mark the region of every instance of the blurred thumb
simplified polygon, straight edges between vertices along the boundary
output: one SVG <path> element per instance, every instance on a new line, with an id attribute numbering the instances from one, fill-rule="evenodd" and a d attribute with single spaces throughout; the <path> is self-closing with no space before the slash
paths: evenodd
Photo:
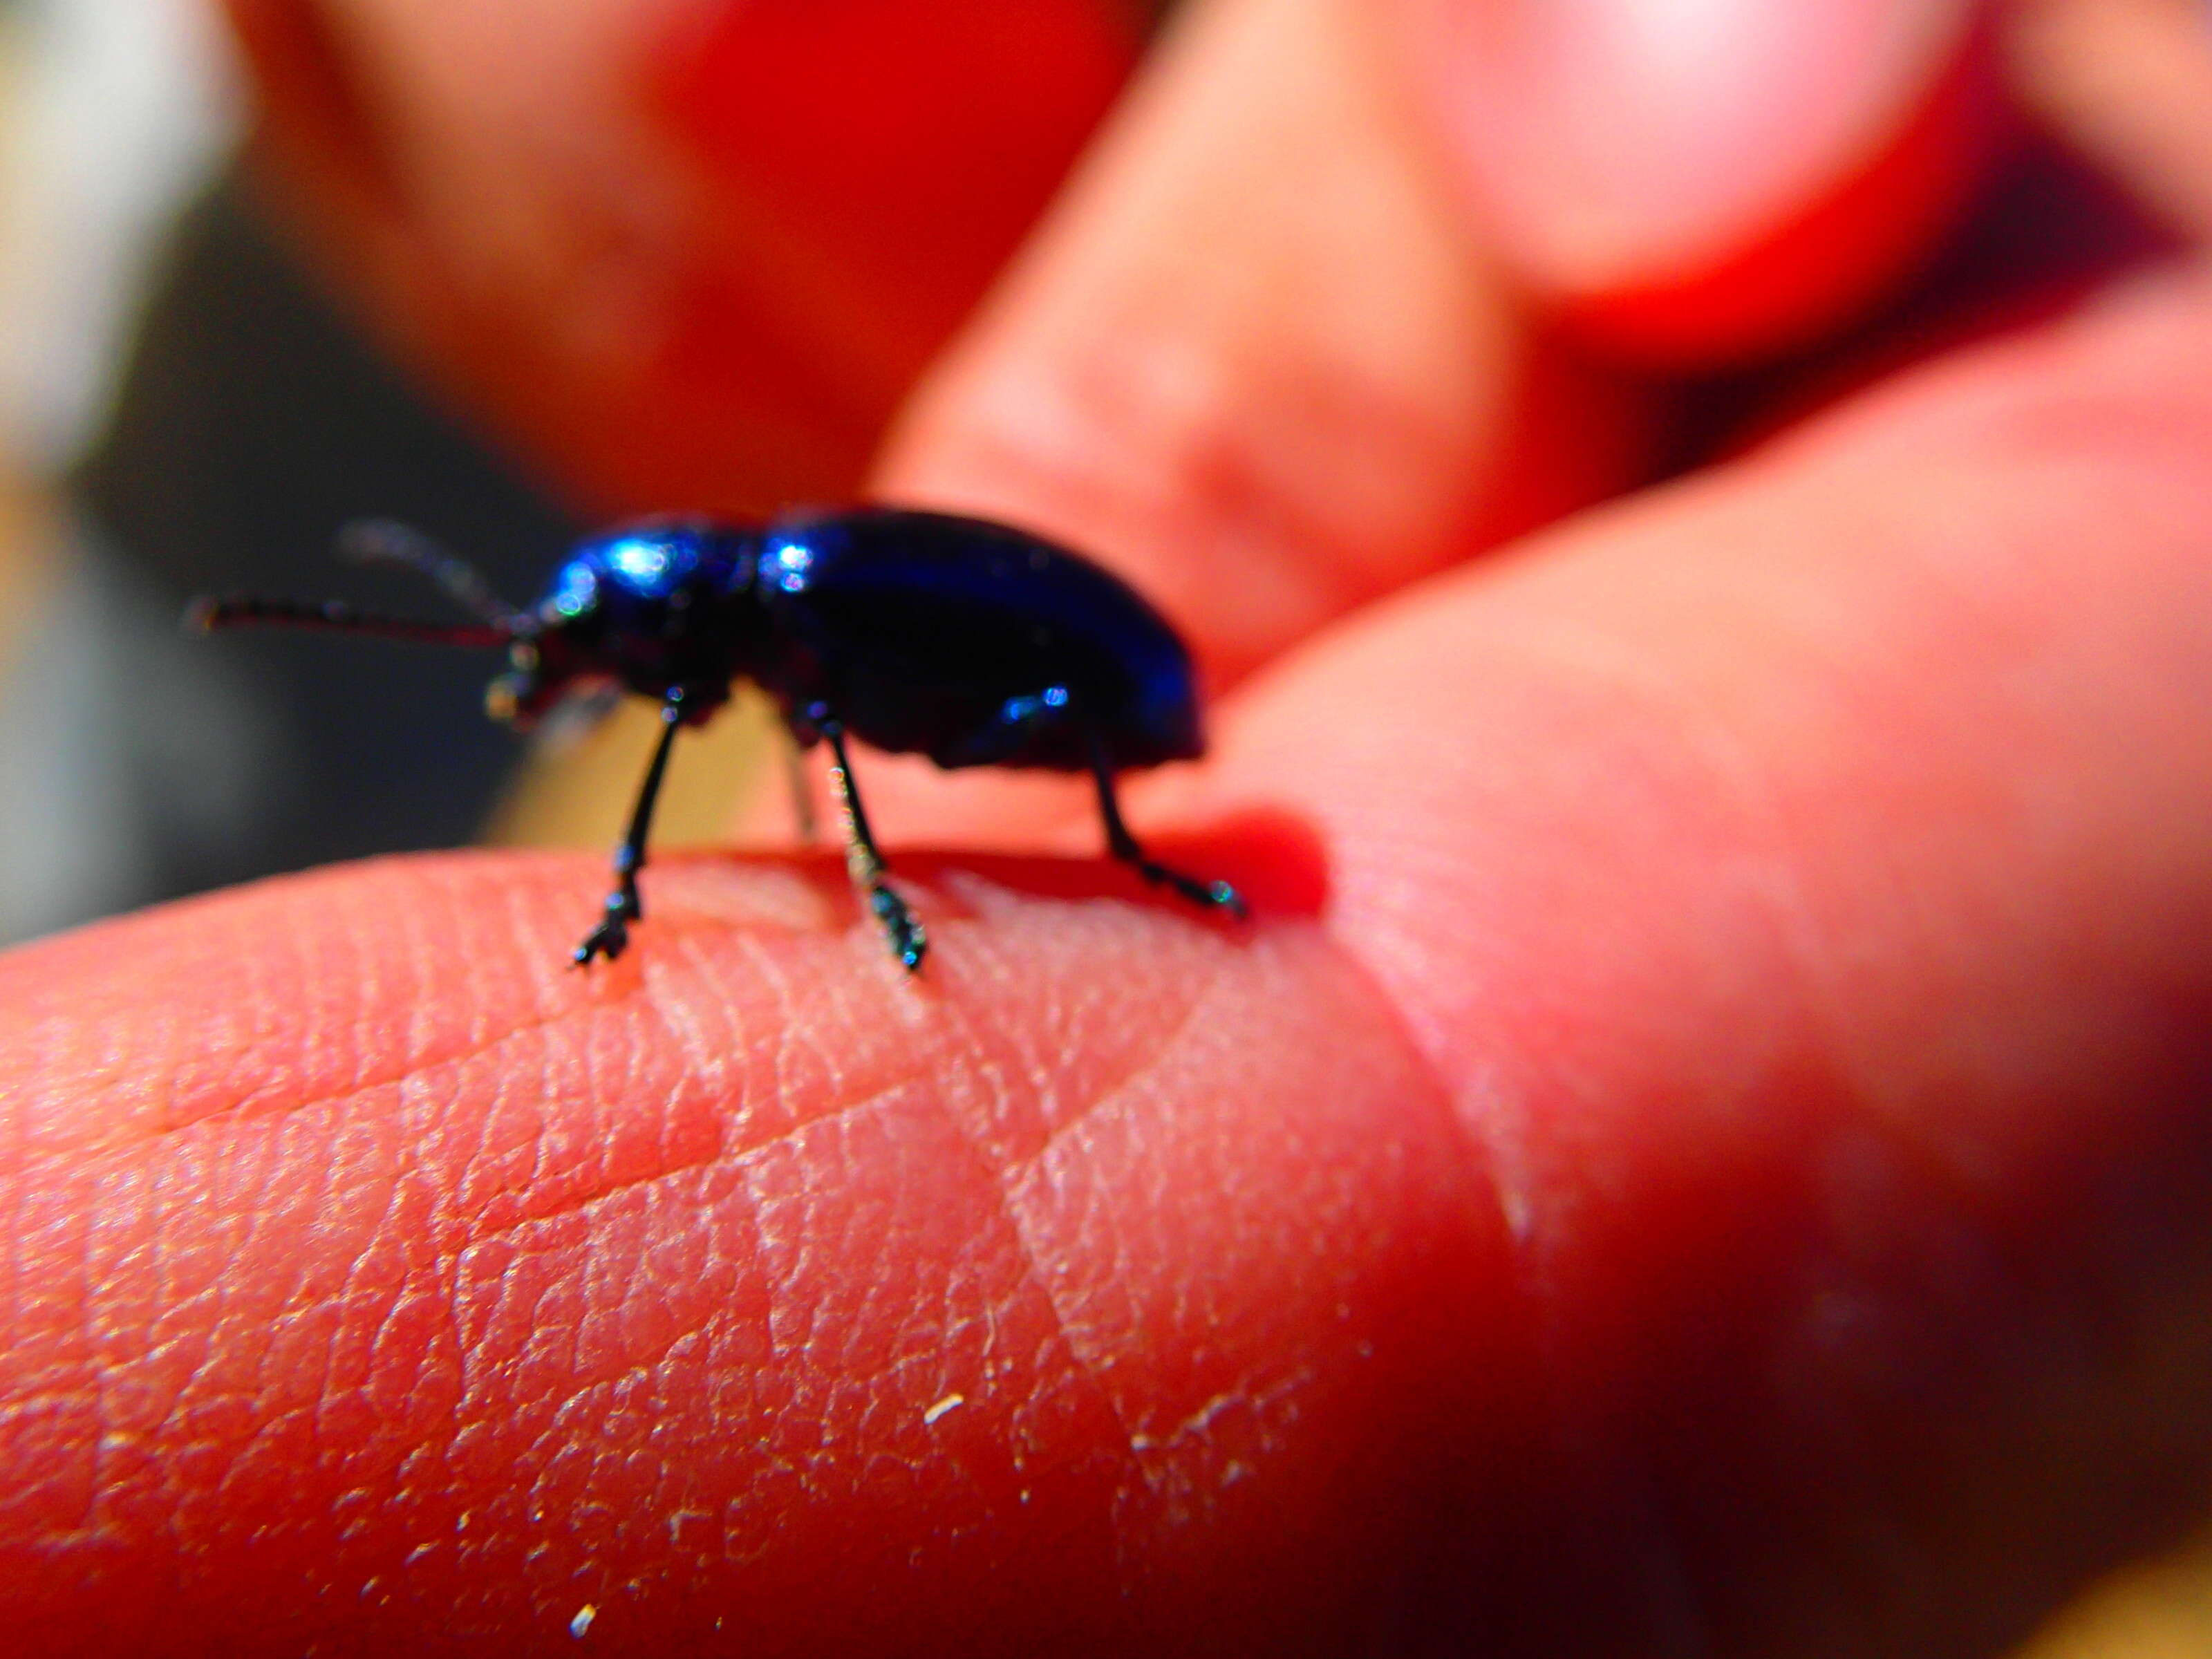
<path id="1" fill-rule="evenodd" d="M 1767 349 L 1832 321 L 1896 274 L 1958 202 L 1988 145 L 1990 79 L 1971 0 L 1856 0 L 1775 5 L 1769 0 L 1580 0 L 1537 5 L 1449 0 L 1392 0 L 1396 33 L 1462 188 L 1525 279 L 1581 316 L 1596 335 L 1641 355 L 1678 362 Z"/>

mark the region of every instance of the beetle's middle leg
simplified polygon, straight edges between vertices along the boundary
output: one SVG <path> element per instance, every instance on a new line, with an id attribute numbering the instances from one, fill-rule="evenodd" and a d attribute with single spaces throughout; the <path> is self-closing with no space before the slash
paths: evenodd
<path id="1" fill-rule="evenodd" d="M 893 953 L 910 973 L 919 969 L 927 948 L 926 930 L 884 878 L 886 866 L 872 835 L 851 771 L 842 723 L 833 719 L 815 721 L 821 736 L 829 742 L 834 758 L 830 774 L 846 835 L 848 871 L 853 884 L 883 924 Z"/>
<path id="2" fill-rule="evenodd" d="M 628 830 L 612 860 L 617 884 L 605 901 L 604 919 L 572 952 L 577 966 L 587 966 L 596 955 L 616 960 L 628 945 L 628 924 L 643 920 L 636 877 L 646 863 L 646 847 L 654 807 L 682 714 L 682 692 L 672 691 L 662 706 L 663 728 L 635 805 Z"/>

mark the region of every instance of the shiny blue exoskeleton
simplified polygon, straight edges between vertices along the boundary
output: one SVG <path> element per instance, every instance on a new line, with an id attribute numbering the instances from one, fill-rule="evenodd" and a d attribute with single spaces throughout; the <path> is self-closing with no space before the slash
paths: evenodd
<path id="1" fill-rule="evenodd" d="M 599 922 L 574 951 L 576 963 L 620 956 L 641 912 L 637 884 L 655 802 L 676 732 L 708 720 L 744 678 L 767 691 L 800 748 L 829 744 L 854 883 L 907 969 L 919 968 L 927 945 L 923 927 L 890 884 L 852 777 L 847 734 L 887 750 L 924 753 L 942 767 L 1020 766 L 1089 774 L 1094 780 L 1110 853 L 1152 881 L 1203 906 L 1243 914 L 1243 902 L 1225 882 L 1200 882 L 1150 860 L 1122 822 L 1114 787 L 1119 772 L 1197 757 L 1203 749 L 1191 660 L 1173 629 L 1124 583 L 1079 556 L 1025 532 L 981 520 L 918 511 L 868 508 L 788 514 L 763 525 L 671 517 L 627 526 L 579 545 L 533 607 L 520 611 L 494 598 L 468 567 L 393 525 L 358 526 L 348 538 L 356 554 L 418 568 L 477 614 L 477 624 L 443 625 L 368 616 L 338 604 L 308 605 L 246 599 L 197 601 L 191 616 L 202 627 L 267 623 L 507 649 L 511 662 L 486 699 L 494 715 L 527 726 L 575 690 L 613 684 L 658 702 L 664 725 L 615 865 L 617 881 Z"/>

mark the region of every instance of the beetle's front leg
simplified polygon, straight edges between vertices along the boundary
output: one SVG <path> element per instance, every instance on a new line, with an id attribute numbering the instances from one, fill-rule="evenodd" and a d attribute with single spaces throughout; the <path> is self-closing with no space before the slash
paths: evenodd
<path id="1" fill-rule="evenodd" d="M 832 779 L 846 835 L 848 872 L 855 889 L 882 923 L 894 954 L 909 972 L 918 969 L 928 948 L 926 931 L 884 878 L 886 866 L 875 844 L 851 772 L 842 724 L 832 718 L 814 722 L 833 750 Z"/>
<path id="2" fill-rule="evenodd" d="M 631 861 L 626 846 L 618 850 L 613 863 L 617 883 L 605 900 L 604 918 L 572 951 L 572 959 L 577 966 L 588 966 L 595 957 L 603 956 L 611 962 L 623 954 L 629 944 L 629 923 L 642 921 L 642 909 L 635 874 L 640 863 Z"/>
<path id="3" fill-rule="evenodd" d="M 577 966 L 586 966 L 599 955 L 615 960 L 627 948 L 629 924 L 643 920 L 636 877 L 646 862 L 646 845 L 657 798 L 683 712 L 683 693 L 672 690 L 661 708 L 664 727 L 641 786 L 627 833 L 612 861 L 617 884 L 605 901 L 604 919 L 572 952 Z"/>

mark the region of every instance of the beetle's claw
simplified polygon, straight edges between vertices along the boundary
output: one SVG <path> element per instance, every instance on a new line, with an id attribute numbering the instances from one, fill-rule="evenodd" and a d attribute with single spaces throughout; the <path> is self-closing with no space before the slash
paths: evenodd
<path id="1" fill-rule="evenodd" d="M 628 945 L 628 931 L 625 923 L 611 918 L 597 927 L 573 951 L 573 961 L 578 967 L 587 967 L 595 957 L 603 956 L 611 962 L 620 957 Z"/>
<path id="2" fill-rule="evenodd" d="M 923 926 L 915 919 L 904 902 L 886 885 L 878 884 L 871 890 L 871 906 L 883 924 L 893 952 L 908 973 L 918 971 L 927 951 L 927 936 Z"/>
<path id="3" fill-rule="evenodd" d="M 617 892 L 608 898 L 606 917 L 572 951 L 572 960 L 577 967 L 587 967 L 595 957 L 604 956 L 610 963 L 618 958 L 628 947 L 628 922 L 641 918 L 641 910 L 634 895 Z"/>
<path id="4" fill-rule="evenodd" d="M 1239 922 L 1249 919 L 1249 910 L 1247 902 L 1229 882 L 1218 879 L 1206 884 L 1198 899 L 1198 902 L 1224 911 Z"/>
<path id="5" fill-rule="evenodd" d="M 1233 885 L 1224 880 L 1202 881 L 1146 858 L 1139 857 L 1131 861 L 1138 872 L 1153 885 L 1166 887 L 1200 908 L 1221 910 L 1239 921 L 1249 919 L 1249 906 Z"/>

